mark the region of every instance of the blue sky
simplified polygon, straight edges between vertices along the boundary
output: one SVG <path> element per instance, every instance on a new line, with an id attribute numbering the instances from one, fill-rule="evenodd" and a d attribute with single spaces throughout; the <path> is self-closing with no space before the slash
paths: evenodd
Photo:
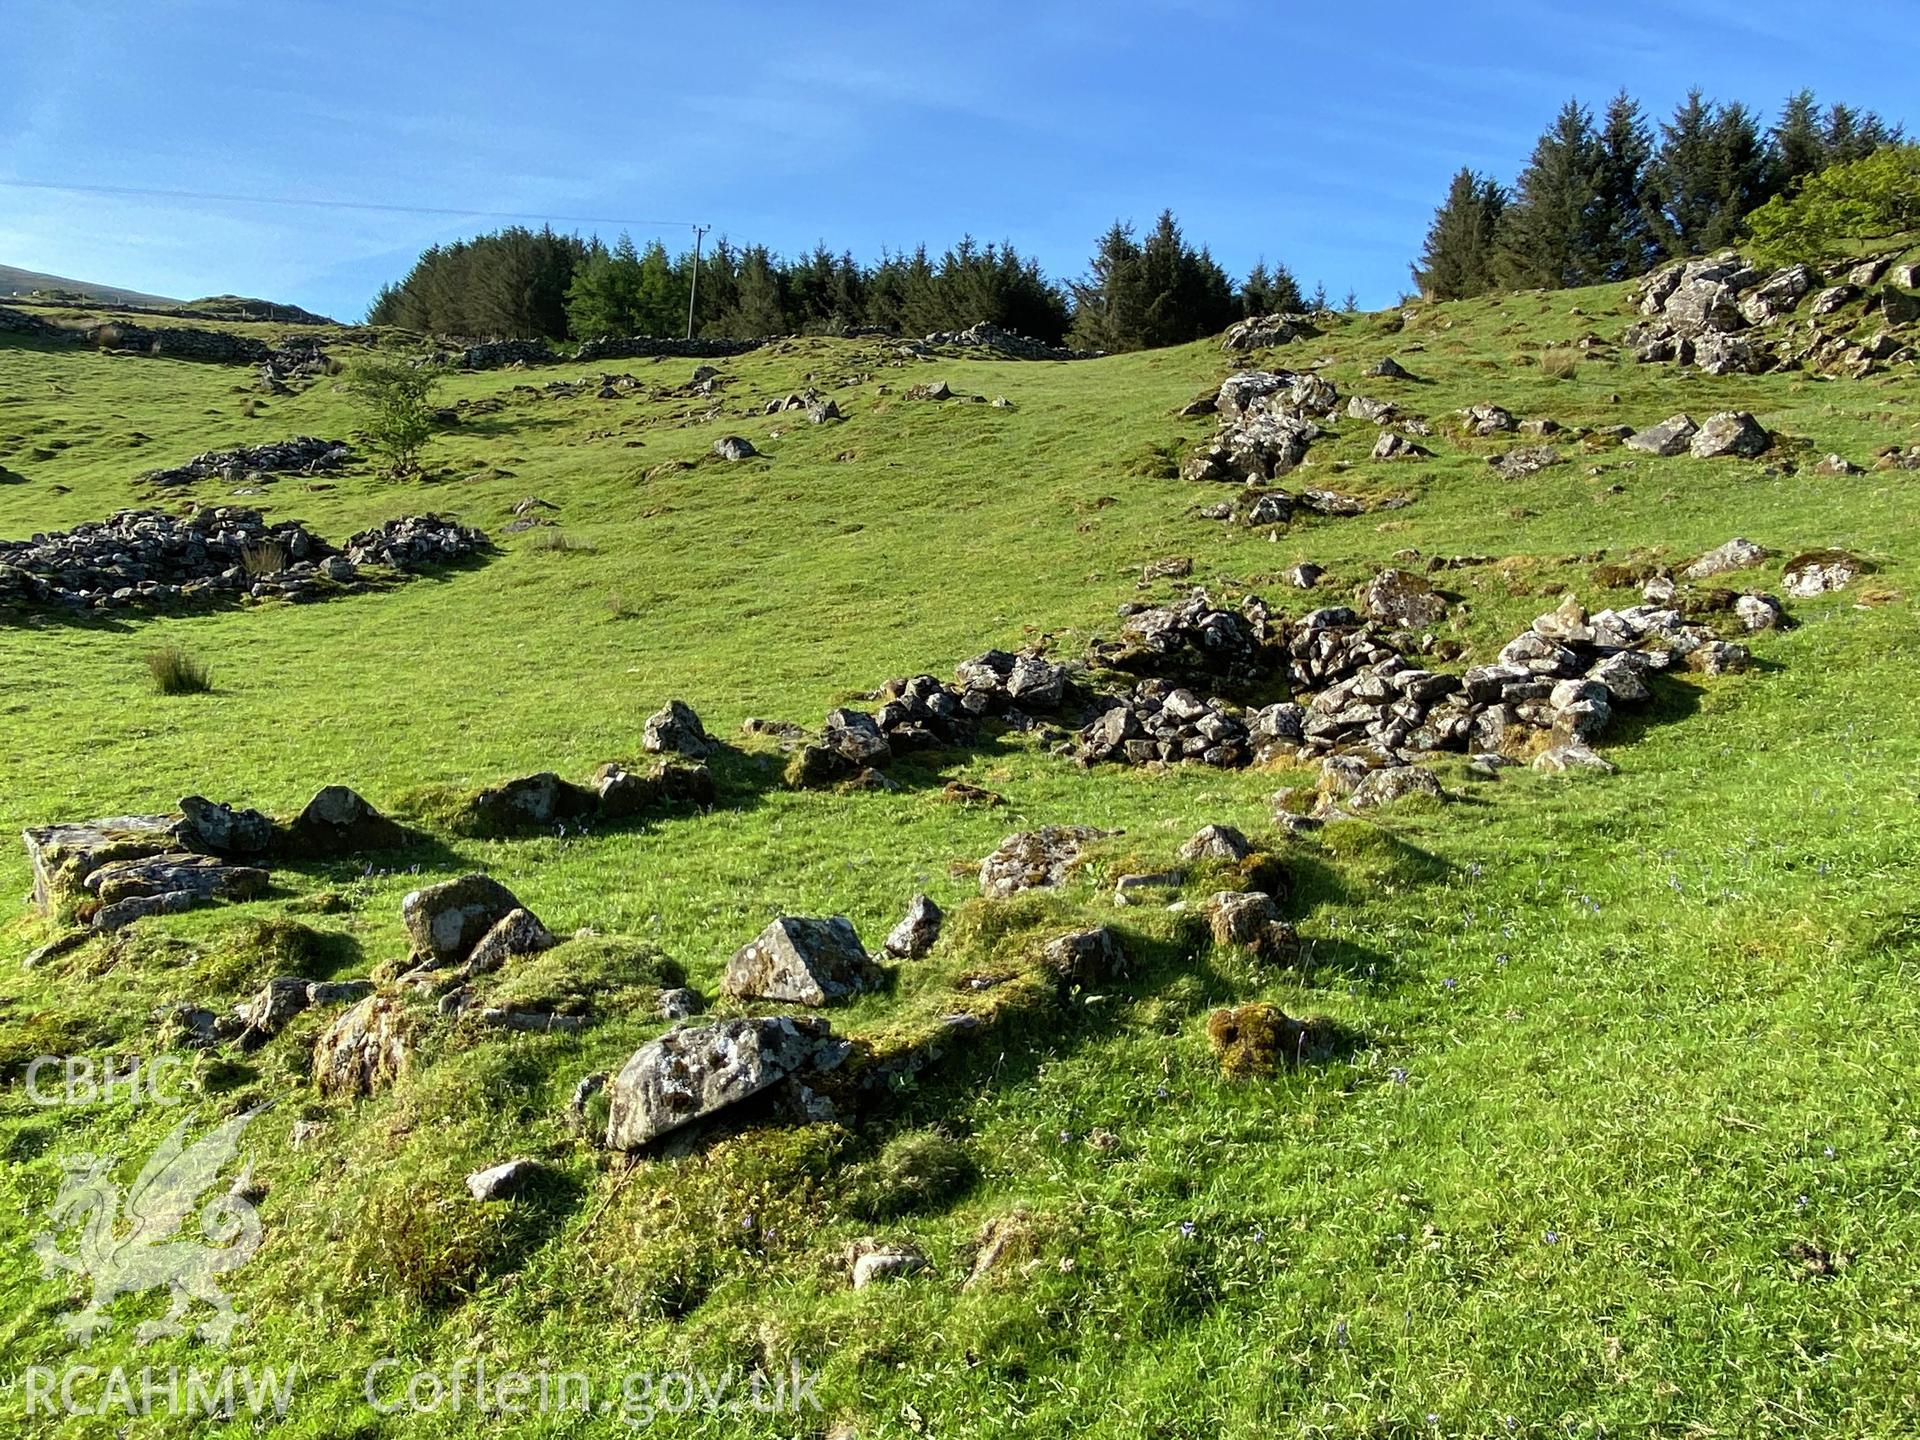
<path id="1" fill-rule="evenodd" d="M 1117 216 L 1145 225 L 1166 206 L 1236 274 L 1264 255 L 1371 306 L 1391 303 L 1450 175 L 1463 163 L 1510 179 L 1556 108 L 1573 94 L 1598 107 L 1623 84 L 1664 115 L 1691 85 L 1772 111 L 1799 86 L 1904 120 L 1916 45 L 1910 2 L 1854 0 L 1843 25 L 1803 3 L 1670 0 L 1306 4 L 1203 0 L 925 4 L 812 3 L 423 3 L 419 0 L 8 0 L 0 19 L 8 83 L 0 92 L 0 179 L 319 198 L 466 211 L 448 216 L 81 195 L 0 186 L 0 262 L 181 297 L 225 291 L 270 296 L 352 319 L 426 244 L 497 225 L 474 210 L 609 219 L 614 225 L 556 225 L 688 244 L 688 231 L 647 221 L 696 221 L 791 253 L 823 240 L 860 255 L 959 238 L 1010 239 L 1057 277 L 1079 274 L 1099 232 Z"/>

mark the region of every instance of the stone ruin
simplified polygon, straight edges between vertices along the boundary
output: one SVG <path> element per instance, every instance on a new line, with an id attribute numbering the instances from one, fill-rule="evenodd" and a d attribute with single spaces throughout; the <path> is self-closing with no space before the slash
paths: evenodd
<path id="1" fill-rule="evenodd" d="M 151 471 L 140 477 L 145 483 L 161 488 L 176 488 L 215 477 L 229 484 L 269 484 L 284 474 L 316 475 L 336 470 L 354 460 L 352 452 L 346 441 L 297 436 L 285 441 L 201 454 L 179 466 Z"/>
<path id="2" fill-rule="evenodd" d="M 308 601 L 363 591 L 424 567 L 449 563 L 489 547 L 484 533 L 437 516 L 402 517 L 350 538 L 342 552 L 294 521 L 268 523 L 258 511 L 238 506 L 201 507 L 182 518 L 157 510 L 127 510 L 67 532 L 37 535 L 25 541 L 0 541 L 0 609 L 85 613 L 189 607 L 250 598 Z M 394 576 L 365 573 L 368 566 L 394 572 Z"/>

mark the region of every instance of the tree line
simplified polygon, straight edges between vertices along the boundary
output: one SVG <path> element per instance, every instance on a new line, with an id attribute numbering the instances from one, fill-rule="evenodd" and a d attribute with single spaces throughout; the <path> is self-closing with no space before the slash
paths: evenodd
<path id="1" fill-rule="evenodd" d="M 838 333 L 875 326 L 911 336 L 958 329 L 983 321 L 1050 343 L 1118 352 L 1180 343 L 1216 333 L 1241 317 L 1327 304 L 1324 288 L 1306 298 L 1285 264 L 1258 263 L 1237 283 L 1204 247 L 1189 242 L 1170 211 L 1142 235 L 1118 221 L 1101 237 L 1085 277 L 1062 284 L 1011 245 L 962 240 L 935 256 L 924 246 L 866 263 L 818 244 L 811 252 L 788 259 L 761 245 L 737 245 L 723 237 L 700 253 L 696 296 L 692 248 L 672 255 L 658 239 L 639 247 L 625 234 L 609 246 L 597 238 L 515 227 L 427 248 L 402 280 L 381 288 L 367 320 L 442 335 L 580 340 L 605 335 L 680 335 L 689 327 L 699 336 L 741 338 L 793 333 Z"/>
<path id="2" fill-rule="evenodd" d="M 1823 111 L 1810 90 L 1790 96 L 1771 127 L 1743 104 L 1711 102 L 1696 88 L 1654 132 L 1639 102 L 1622 90 L 1599 117 L 1577 100 L 1571 100 L 1537 141 L 1527 165 L 1510 187 L 1468 168 L 1457 172 L 1430 228 L 1412 275 L 1422 294 L 1438 299 L 1467 298 L 1497 289 L 1566 288 L 1633 278 L 1669 259 L 1710 252 L 1739 240 L 1750 214 L 1831 167 L 1857 161 L 1903 140 L 1903 130 L 1873 113 L 1839 103 Z"/>

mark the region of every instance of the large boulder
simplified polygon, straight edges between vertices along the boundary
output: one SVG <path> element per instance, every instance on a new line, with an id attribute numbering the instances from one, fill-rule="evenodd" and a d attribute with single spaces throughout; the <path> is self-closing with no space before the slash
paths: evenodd
<path id="1" fill-rule="evenodd" d="M 658 1137 L 752 1097 L 792 1075 L 817 1065 L 832 1038 L 826 1021 L 779 1017 L 734 1019 L 678 1028 L 636 1050 L 607 1088 L 609 1111 L 605 1142 L 609 1150 L 634 1151 Z"/>
<path id="2" fill-rule="evenodd" d="M 402 918 L 411 939 L 415 955 L 423 964 L 452 965 L 465 961 L 476 946 L 495 925 L 523 906 L 510 890 L 486 875 L 471 874 L 411 891 L 402 901 Z"/>
<path id="3" fill-rule="evenodd" d="M 1695 458 L 1707 459 L 1726 457 L 1753 458 L 1765 453 L 1773 443 L 1771 437 L 1749 412 L 1723 412 L 1709 418 L 1690 439 L 1689 449 Z"/>
<path id="4" fill-rule="evenodd" d="M 1028 889 L 1053 887 L 1062 883 L 1088 843 L 1106 837 L 1109 832 L 1086 826 L 1047 826 L 1035 831 L 1011 834 L 980 865 L 981 892 L 987 897 L 1002 898 Z"/>
<path id="5" fill-rule="evenodd" d="M 674 699 L 644 722 L 643 745 L 649 753 L 678 755 L 690 759 L 699 759 L 710 754 L 718 747 L 705 730 L 696 712 L 682 700 Z"/>
<path id="6" fill-rule="evenodd" d="M 1746 328 L 1747 322 L 1740 309 L 1736 292 L 1724 281 L 1702 278 L 1683 282 L 1667 300 L 1664 313 L 1676 330 L 1685 335 L 1696 335 L 1708 332 L 1731 332 Z"/>
<path id="7" fill-rule="evenodd" d="M 598 798 L 593 792 L 565 780 L 551 771 L 517 778 L 478 792 L 467 805 L 470 821 L 479 833 L 500 834 L 531 828 L 543 828 L 565 821 L 581 819 L 596 811 Z"/>
<path id="8" fill-rule="evenodd" d="M 819 1007 L 878 987 L 884 983 L 884 972 L 869 956 L 851 922 L 841 915 L 823 919 L 784 916 L 772 922 L 755 940 L 734 953 L 721 984 L 722 992 L 733 997 L 765 999 Z"/>

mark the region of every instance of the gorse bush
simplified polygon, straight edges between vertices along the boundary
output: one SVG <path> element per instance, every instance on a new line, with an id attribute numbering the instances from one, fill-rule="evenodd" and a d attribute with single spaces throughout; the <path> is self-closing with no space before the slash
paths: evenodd
<path id="1" fill-rule="evenodd" d="M 1777 197 L 1751 215 L 1749 225 L 1757 256 L 1774 263 L 1819 260 L 1852 242 L 1887 239 L 1920 228 L 1920 144 L 1889 147 L 1853 163 L 1837 166 L 1810 177 L 1795 195 Z"/>
<path id="2" fill-rule="evenodd" d="M 213 688 L 210 668 L 177 646 L 168 643 L 147 653 L 146 662 L 154 689 L 161 695 L 208 694 Z"/>

